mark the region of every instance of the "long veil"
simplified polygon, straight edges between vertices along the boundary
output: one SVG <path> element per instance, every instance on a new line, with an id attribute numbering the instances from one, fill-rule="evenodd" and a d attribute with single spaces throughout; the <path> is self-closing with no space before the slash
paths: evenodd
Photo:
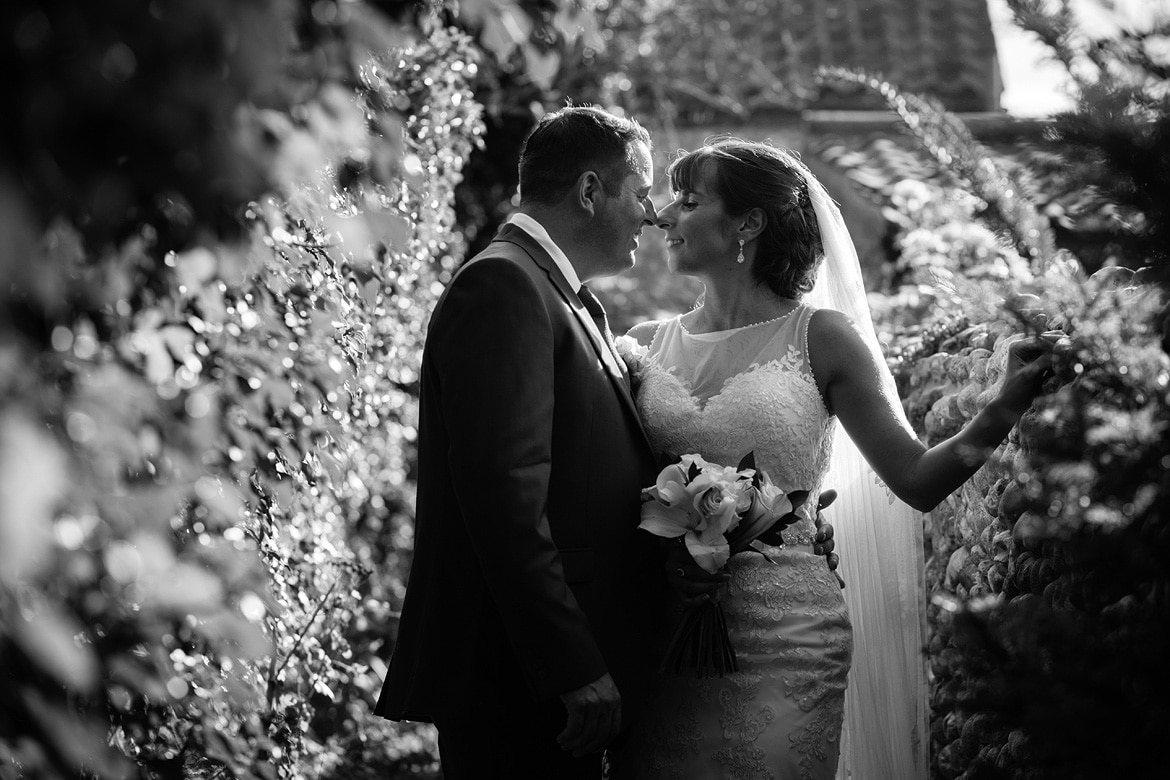
<path id="1" fill-rule="evenodd" d="M 839 490 L 839 498 L 827 512 L 835 530 L 841 573 L 847 584 L 844 594 L 853 625 L 854 652 L 847 693 L 838 780 L 917 780 L 928 776 L 927 680 L 924 652 L 925 600 L 923 561 L 922 514 L 900 501 L 882 484 L 842 427 L 838 424 L 831 467 L 824 485 Z M 839 209 L 815 176 L 802 163 L 794 160 L 806 179 L 824 243 L 825 258 L 814 289 L 804 300 L 812 306 L 837 310 L 849 316 L 872 351 L 882 372 L 889 398 L 897 399 L 897 392 L 875 334 L 856 251 Z M 906 429 L 911 430 L 899 403 L 894 405 Z"/>

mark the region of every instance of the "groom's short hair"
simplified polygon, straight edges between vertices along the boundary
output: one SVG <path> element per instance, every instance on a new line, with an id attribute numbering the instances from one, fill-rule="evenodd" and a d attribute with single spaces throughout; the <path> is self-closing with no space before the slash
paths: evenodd
<path id="1" fill-rule="evenodd" d="M 522 147 L 519 164 L 519 181 L 521 202 L 550 204 L 559 202 L 584 172 L 591 170 L 597 173 L 607 194 L 617 194 L 626 175 L 637 165 L 632 148 L 638 141 L 649 147 L 651 143 L 649 133 L 635 120 L 619 117 L 593 106 L 569 106 L 543 116 Z"/>

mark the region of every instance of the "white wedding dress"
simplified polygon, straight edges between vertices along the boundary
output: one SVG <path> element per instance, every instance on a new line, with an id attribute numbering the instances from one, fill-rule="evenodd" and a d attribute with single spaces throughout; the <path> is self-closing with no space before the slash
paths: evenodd
<path id="1" fill-rule="evenodd" d="M 637 378 L 636 400 L 653 447 L 673 460 L 686 453 L 698 453 L 713 462 L 734 466 L 748 451 L 782 489 L 809 491 L 811 499 L 802 510 L 803 519 L 784 531 L 785 546 L 736 554 L 729 562 L 730 579 L 721 598 L 740 669 L 724 678 L 697 679 L 693 673 L 660 675 L 653 704 L 640 716 L 615 764 L 620 778 L 656 779 L 731 778 L 738 780 L 832 780 L 837 771 L 845 695 L 853 638 L 843 593 L 823 557 L 813 553 L 813 506 L 828 472 L 836 422 L 826 409 L 809 366 L 806 335 L 813 308 L 802 304 L 784 317 L 742 328 L 705 334 L 689 334 L 679 317 L 639 328 L 655 328 L 645 367 Z"/>

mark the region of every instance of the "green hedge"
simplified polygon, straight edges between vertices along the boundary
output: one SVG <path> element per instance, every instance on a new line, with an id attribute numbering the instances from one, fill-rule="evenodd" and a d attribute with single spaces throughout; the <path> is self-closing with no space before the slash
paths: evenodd
<path id="1" fill-rule="evenodd" d="M 958 432 L 996 392 L 1010 343 L 1031 331 L 1058 327 L 1071 336 L 1071 350 L 1061 354 L 1045 393 L 972 479 L 928 516 L 925 532 L 931 691 L 932 776 L 939 778 L 1051 778 L 1140 776 L 1161 766 L 1157 737 L 1170 721 L 1170 678 L 1161 659 L 1170 649 L 1170 569 L 1170 533 L 1165 519 L 1170 461 L 1170 360 L 1162 346 L 1163 295 L 1125 269 L 1107 268 L 1087 278 L 1070 258 L 1061 255 L 1040 271 L 1019 272 L 1019 259 L 1001 245 L 990 253 L 978 226 L 957 229 L 972 213 L 939 206 L 951 196 L 917 190 L 919 207 L 905 208 L 907 224 L 900 238 L 907 284 L 893 294 L 873 296 L 881 330 L 898 338 L 891 356 L 908 416 L 925 443 L 934 444 Z M 997 267 L 1017 269 L 1006 276 Z"/>
<path id="2" fill-rule="evenodd" d="M 2 12 L 15 33 L 0 52 L 18 78 L 0 168 L 1 271 L 0 308 L 0 777 L 347 777 L 434 772 L 434 734 L 370 717 L 403 586 L 410 542 L 416 375 L 427 313 L 461 255 L 452 206 L 461 169 L 483 130 L 468 84 L 478 65 L 470 40 L 426 20 L 395 19 L 364 3 L 238 2 L 234 3 L 15 3 Z"/>

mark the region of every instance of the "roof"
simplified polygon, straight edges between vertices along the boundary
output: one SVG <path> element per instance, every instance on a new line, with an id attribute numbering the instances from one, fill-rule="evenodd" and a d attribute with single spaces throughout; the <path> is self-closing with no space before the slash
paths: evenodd
<path id="1" fill-rule="evenodd" d="M 857 191 L 876 206 L 883 207 L 888 204 L 894 185 L 907 178 L 946 186 L 952 185 L 949 175 L 917 142 L 904 128 L 869 129 L 854 126 L 835 130 L 823 127 L 809 134 L 808 151 L 840 170 Z M 985 147 L 1002 162 L 1023 166 L 1031 183 L 1030 196 L 1041 211 L 1068 229 L 1080 232 L 1104 230 L 1111 219 L 1097 194 L 1070 178 L 1067 165 L 1056 155 L 1024 137 L 981 138 Z M 1021 123 L 1008 117 L 999 117 L 1004 126 L 1040 125 L 1040 123 Z"/>
<path id="2" fill-rule="evenodd" d="M 817 67 L 824 65 L 856 68 L 879 74 L 905 91 L 932 93 L 951 111 L 986 111 L 998 109 L 1001 87 L 993 32 L 986 0 L 742 0 L 746 38 L 761 42 L 764 63 L 782 82 L 810 80 Z M 817 107 L 854 108 L 875 107 L 881 99 L 859 90 L 836 90 L 817 101 Z"/>

